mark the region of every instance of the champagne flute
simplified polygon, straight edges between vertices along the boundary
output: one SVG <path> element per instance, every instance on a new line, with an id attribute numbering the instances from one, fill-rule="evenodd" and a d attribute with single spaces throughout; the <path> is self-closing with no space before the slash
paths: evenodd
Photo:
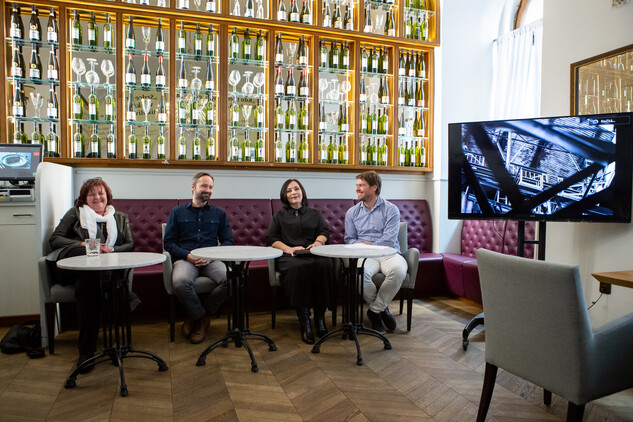
<path id="1" fill-rule="evenodd" d="M 200 8 L 201 0 L 194 0 L 194 2 L 196 6 L 196 10 L 200 10 Z"/>
<path id="2" fill-rule="evenodd" d="M 232 14 L 234 16 L 240 16 L 241 14 L 239 0 L 233 0 L 234 2 L 234 6 Z"/>
<path id="3" fill-rule="evenodd" d="M 111 76 L 113 76 L 115 71 L 114 66 L 112 61 L 108 59 L 101 61 L 101 69 L 102 73 L 106 76 L 108 86 L 110 84 L 109 80 Z"/>
<path id="4" fill-rule="evenodd" d="M 264 8 L 263 10 L 262 0 L 256 0 L 256 5 L 257 3 L 256 10 L 256 18 L 259 19 L 264 19 Z"/>
<path id="5" fill-rule="evenodd" d="M 40 111 L 44 103 L 44 98 L 40 93 L 30 92 L 30 96 L 33 106 L 35 110 L 36 118 L 40 119 Z"/>
<path id="6" fill-rule="evenodd" d="M 296 63 L 297 59 L 295 56 L 298 46 L 298 44 L 293 42 L 288 42 L 286 43 L 287 47 L 287 61 L 286 59 L 285 63 L 293 64 Z"/>
<path id="7" fill-rule="evenodd" d="M 241 107 L 243 116 L 245 120 L 244 119 L 244 124 L 245 128 L 250 126 L 249 121 L 253 106 L 252 104 L 243 104 Z"/>
<path id="8" fill-rule="evenodd" d="M 145 51 L 146 49 L 147 51 L 150 40 L 151 28 L 149 27 L 144 26 L 140 29 L 142 29 L 142 33 L 143 39 L 145 46 Z"/>

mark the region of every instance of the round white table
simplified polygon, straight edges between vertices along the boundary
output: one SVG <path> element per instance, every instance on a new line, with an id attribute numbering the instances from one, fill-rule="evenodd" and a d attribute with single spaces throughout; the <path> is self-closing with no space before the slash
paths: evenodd
<path id="1" fill-rule="evenodd" d="M 194 257 L 206 259 L 223 261 L 227 267 L 228 292 L 231 305 L 231 311 L 227 316 L 227 323 L 228 327 L 226 335 L 206 348 L 199 357 L 196 363 L 198 367 L 206 364 L 206 357 L 211 351 L 220 346 L 225 347 L 232 341 L 236 347 L 244 346 L 249 354 L 251 361 L 251 368 L 252 372 L 258 372 L 258 366 L 247 340 L 258 340 L 265 341 L 269 347 L 269 351 L 274 351 L 278 349 L 271 339 L 265 335 L 251 332 L 249 328 L 246 291 L 249 261 L 273 259 L 282 255 L 282 251 L 271 247 L 232 245 L 234 246 L 219 246 L 194 249 L 191 253 Z"/>
<path id="2" fill-rule="evenodd" d="M 129 293 L 127 277 L 121 277 L 121 279 L 102 281 L 103 325 L 104 347 L 102 353 L 84 362 L 71 373 L 66 382 L 65 388 L 72 388 L 76 386 L 76 378 L 82 368 L 90 365 L 109 361 L 118 366 L 121 381 L 120 394 L 124 397 L 128 395 L 127 385 L 125 379 L 122 362 L 126 357 L 141 357 L 156 361 L 159 371 L 164 371 L 168 369 L 166 363 L 158 356 L 150 352 L 134 350 L 131 343 L 131 323 L 129 305 Z M 157 264 L 164 262 L 166 258 L 163 254 L 142 252 L 125 252 L 123 253 L 109 253 L 96 256 L 75 256 L 59 260 L 56 264 L 61 269 L 77 271 L 108 271 L 129 269 Z"/>
<path id="3" fill-rule="evenodd" d="M 325 341 L 338 335 L 355 341 L 357 352 L 357 365 L 363 365 L 362 355 L 358 338 L 359 333 L 376 337 L 382 340 L 385 349 L 390 350 L 392 346 L 388 339 L 382 334 L 375 330 L 365 327 L 363 323 L 363 297 L 364 259 L 369 258 L 378 258 L 391 256 L 397 253 L 396 249 L 390 247 L 360 244 L 350 244 L 334 245 L 325 245 L 312 248 L 311 253 L 315 255 L 334 258 L 349 259 L 349 266 L 344 267 L 345 300 L 343 305 L 342 328 L 329 332 L 318 341 L 312 348 L 312 353 L 319 353 L 321 345 Z M 358 267 L 358 259 L 363 259 L 362 264 Z M 358 301 L 359 291 L 361 297 Z"/>

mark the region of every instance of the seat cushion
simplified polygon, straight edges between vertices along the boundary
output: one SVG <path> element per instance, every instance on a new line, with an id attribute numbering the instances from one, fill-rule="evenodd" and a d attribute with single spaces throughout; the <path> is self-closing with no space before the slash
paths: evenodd
<path id="1" fill-rule="evenodd" d="M 482 302 L 482 297 L 477 262 L 475 259 L 470 261 L 464 261 L 462 269 L 463 281 L 464 296 L 465 298 L 481 304 Z"/>
<path id="2" fill-rule="evenodd" d="M 443 256 L 443 264 L 446 277 L 447 285 L 450 291 L 457 296 L 464 297 L 463 268 L 464 262 L 477 261 L 470 257 L 454 254 L 444 253 Z"/>
<path id="3" fill-rule="evenodd" d="M 54 284 L 50 289 L 52 301 L 56 303 L 68 302 L 72 302 L 76 301 L 75 294 L 75 290 L 74 285 L 63 286 L 59 284 Z"/>

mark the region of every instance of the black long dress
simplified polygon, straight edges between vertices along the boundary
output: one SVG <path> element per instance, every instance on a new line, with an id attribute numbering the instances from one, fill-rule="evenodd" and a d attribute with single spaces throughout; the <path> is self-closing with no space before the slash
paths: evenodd
<path id="1" fill-rule="evenodd" d="M 276 268 L 281 274 L 281 283 L 291 306 L 297 308 L 311 308 L 323 310 L 331 305 L 333 286 L 335 274 L 331 258 L 308 254 L 299 256 L 291 256 L 285 253 L 280 257 L 276 259 Z M 298 210 L 288 207 L 275 214 L 269 226 L 267 238 L 268 245 L 272 245 L 275 241 L 280 241 L 291 247 L 300 246 L 306 247 L 314 242 L 318 235 L 322 235 L 329 239 L 329 231 L 327 223 L 319 211 L 304 206 Z"/>

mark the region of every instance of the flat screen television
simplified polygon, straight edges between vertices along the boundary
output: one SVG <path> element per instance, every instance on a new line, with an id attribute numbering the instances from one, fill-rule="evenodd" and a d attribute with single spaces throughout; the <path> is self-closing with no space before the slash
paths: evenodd
<path id="1" fill-rule="evenodd" d="M 449 124 L 448 195 L 448 213 L 450 219 L 495 219 L 539 221 L 631 222 L 633 139 L 633 112 L 608 114 L 460 123 Z"/>
<path id="2" fill-rule="evenodd" d="M 40 144 L 22 144 L 0 143 L 0 181 L 10 181 L 11 183 L 26 182 L 33 183 L 35 179 L 36 168 L 42 160 L 43 146 Z"/>

